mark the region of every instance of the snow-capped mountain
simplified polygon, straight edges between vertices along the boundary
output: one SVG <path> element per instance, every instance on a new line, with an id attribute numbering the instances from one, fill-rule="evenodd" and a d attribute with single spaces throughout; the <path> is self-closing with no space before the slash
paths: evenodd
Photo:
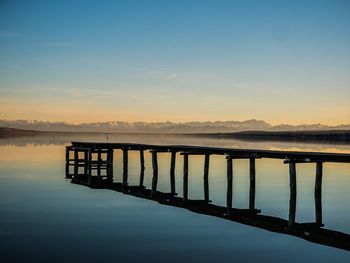
<path id="1" fill-rule="evenodd" d="M 305 125 L 299 125 L 295 126 L 286 124 L 272 126 L 264 121 L 252 119 L 253 120 L 239 121 L 225 121 L 203 122 L 187 122 L 183 123 L 163 122 L 124 122 L 120 121 L 100 122 L 74 124 L 63 122 L 53 122 L 30 120 L 0 120 L 0 127 L 4 127 L 11 128 L 28 130 L 47 131 L 74 132 L 86 132 L 119 133 L 224 133 L 242 131 L 251 131 L 255 130 L 264 131 L 280 131 L 329 130 L 350 130 L 350 124 L 333 126 L 329 126 L 320 124 Z"/>

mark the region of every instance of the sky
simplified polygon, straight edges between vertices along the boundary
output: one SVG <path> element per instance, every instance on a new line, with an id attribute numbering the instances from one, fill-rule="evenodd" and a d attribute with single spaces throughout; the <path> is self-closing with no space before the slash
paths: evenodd
<path id="1" fill-rule="evenodd" d="M 108 121 L 170 121 L 175 122 L 258 119 L 274 124 L 307 124 L 318 123 L 333 125 L 350 123 L 350 0 L 239 1 L 171 0 L 167 1 L 139 0 L 117 1 L 62 0 L 58 1 L 0 0 L 0 119 L 22 119 L 69 122 L 74 123 Z"/>

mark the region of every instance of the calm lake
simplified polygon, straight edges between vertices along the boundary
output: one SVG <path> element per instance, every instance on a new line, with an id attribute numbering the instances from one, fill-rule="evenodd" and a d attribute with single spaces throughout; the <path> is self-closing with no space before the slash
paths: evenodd
<path id="1" fill-rule="evenodd" d="M 65 148 L 72 140 L 89 141 L 128 142 L 156 144 L 180 144 L 260 149 L 332 152 L 350 153 L 350 145 L 312 144 L 268 142 L 254 142 L 225 139 L 213 139 L 168 135 L 107 135 L 83 135 L 42 136 L 0 139 L 0 261 L 5 262 L 94 262 L 98 261 L 141 262 L 285 262 L 350 262 L 350 252 L 309 242 L 300 238 L 268 231 L 219 218 L 198 214 L 185 209 L 167 206 L 151 201 L 108 190 L 98 190 L 73 184 L 65 176 Z M 322 199 L 323 222 L 325 228 L 350 234 L 350 164 L 325 163 L 323 172 Z M 289 205 L 289 168 L 282 160 L 258 159 L 256 163 L 256 206 L 263 214 L 288 219 Z M 297 201 L 296 222 L 315 222 L 315 202 L 314 198 L 315 164 L 297 164 Z M 226 198 L 226 160 L 224 156 L 211 156 L 209 176 L 210 186 L 210 198 L 214 204 L 225 206 Z M 249 160 L 234 160 L 233 208 L 247 208 L 249 203 Z M 203 156 L 189 156 L 189 199 L 203 199 Z M 170 192 L 169 174 L 170 154 L 158 154 L 159 172 L 158 191 Z M 139 152 L 129 152 L 129 185 L 137 185 L 139 178 Z M 114 151 L 114 181 L 122 181 L 122 155 L 120 151 Z M 182 196 L 182 156 L 177 155 L 176 170 L 176 190 Z M 145 156 L 145 186 L 150 189 L 152 176 L 151 155 L 147 152 Z"/>

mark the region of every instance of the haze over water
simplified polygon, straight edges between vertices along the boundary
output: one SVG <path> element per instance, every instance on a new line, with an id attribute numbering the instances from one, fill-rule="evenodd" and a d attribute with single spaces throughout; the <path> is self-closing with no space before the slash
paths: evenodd
<path id="1" fill-rule="evenodd" d="M 302 239 L 275 233 L 212 217 L 198 214 L 179 208 L 164 206 L 149 200 L 145 200 L 107 190 L 95 190 L 72 184 L 64 178 L 65 145 L 77 138 L 64 136 L 51 138 L 38 136 L 32 138 L 0 139 L 0 231 L 1 255 L 6 261 L 17 260 L 72 262 L 78 260 L 94 261 L 111 259 L 117 255 L 119 261 L 136 260 L 143 260 L 159 262 L 166 260 L 172 262 L 193 260 L 207 262 L 232 260 L 257 262 L 266 261 L 302 262 L 307 261 L 330 262 L 347 262 L 350 258 L 349 252 L 308 242 Z M 350 183 L 350 164 L 325 163 L 324 170 L 322 199 L 324 228 L 350 233 L 350 194 L 348 190 Z M 289 179 L 288 166 L 281 160 L 261 159 L 256 162 L 257 179 L 256 198 L 256 206 L 264 214 L 288 219 L 289 191 Z M 246 148 L 349 152 L 349 145 L 296 144 L 263 142 L 259 143 L 228 140 L 204 139 L 180 136 L 126 135 L 115 135 L 108 138 L 109 142 L 131 142 L 162 144 L 183 144 Z M 314 196 L 315 164 L 297 164 L 297 222 L 315 222 Z M 210 199 L 216 204 L 225 206 L 226 186 L 226 162 L 224 156 L 212 156 L 209 175 L 210 189 Z M 249 193 L 249 163 L 245 160 L 234 160 L 234 185 L 233 208 L 247 208 Z M 203 158 L 199 156 L 189 156 L 189 199 L 203 198 Z M 159 191 L 170 191 L 169 175 L 170 154 L 159 154 Z M 139 183 L 139 153 L 130 151 L 129 156 L 129 181 L 132 186 Z M 121 181 L 122 167 L 121 152 L 115 150 L 114 167 L 114 181 Z M 177 155 L 176 176 L 176 187 L 178 194 L 182 196 L 182 157 Z M 150 154 L 146 153 L 145 186 L 150 189 L 152 175 Z M 79 139 L 87 141 L 106 141 L 105 135 L 91 135 Z"/>

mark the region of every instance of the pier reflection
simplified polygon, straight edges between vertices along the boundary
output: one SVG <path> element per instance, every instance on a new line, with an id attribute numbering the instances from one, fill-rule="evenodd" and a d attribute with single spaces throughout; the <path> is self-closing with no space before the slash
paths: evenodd
<path id="1" fill-rule="evenodd" d="M 187 209 L 194 212 L 218 217 L 251 226 L 271 231 L 295 236 L 316 243 L 343 249 L 350 250 L 350 234 L 324 228 L 322 220 L 322 185 L 323 161 L 349 162 L 348 155 L 331 155 L 306 153 L 302 156 L 296 152 L 285 153 L 248 151 L 244 152 L 229 151 L 218 148 L 214 149 L 182 146 L 154 147 L 147 145 L 116 145 L 108 148 L 106 144 L 102 145 L 93 144 L 89 145 L 76 143 L 66 149 L 66 177 L 71 178 L 73 183 L 87 186 L 94 189 L 108 189 L 145 199 L 153 200 L 161 204 Z M 263 214 L 261 210 L 255 208 L 256 176 L 255 162 L 257 158 L 267 157 L 281 159 L 281 156 L 285 156 L 284 163 L 289 165 L 289 180 L 290 192 L 288 220 L 278 217 Z M 315 163 L 316 168 L 314 192 L 315 208 L 315 218 L 313 222 L 301 223 L 296 221 L 297 198 L 296 164 L 308 162 Z M 211 203 L 209 193 L 209 166 L 211 154 L 221 154 L 226 156 L 227 168 L 226 206 L 220 206 Z M 249 206 L 245 209 L 234 207 L 233 196 L 233 175 L 234 163 L 235 159 L 249 159 Z M 197 200 L 190 199 L 188 194 L 189 160 L 189 155 L 204 155 L 203 188 L 203 199 Z M 157 189 L 158 179 L 158 160 L 156 155 L 160 152 L 170 152 L 170 192 L 162 192 Z M 140 151 L 140 179 L 138 185 L 128 185 L 128 154 L 130 150 Z M 175 158 L 178 151 L 183 158 L 183 196 L 178 196 L 175 187 Z M 113 177 L 113 152 L 116 148 L 121 149 L 123 158 L 122 182 L 114 182 Z M 147 189 L 143 184 L 145 167 L 144 154 L 145 149 L 149 149 L 152 156 L 152 168 L 153 172 L 151 188 Z"/>

